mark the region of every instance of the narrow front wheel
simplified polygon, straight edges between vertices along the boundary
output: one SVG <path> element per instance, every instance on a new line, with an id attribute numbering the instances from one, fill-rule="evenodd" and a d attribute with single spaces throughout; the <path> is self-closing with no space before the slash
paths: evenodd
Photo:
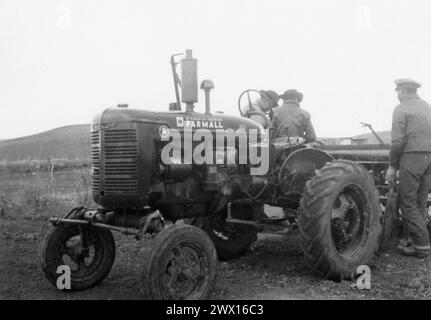
<path id="1" fill-rule="evenodd" d="M 211 240 L 207 234 L 199 228 L 188 225 L 177 225 L 166 229 L 158 234 L 141 253 L 142 257 L 142 262 L 140 278 L 140 289 L 144 299 L 157 300 L 197 300 L 206 299 L 210 293 L 214 285 L 217 271 L 217 257 L 215 248 Z"/>
<path id="2" fill-rule="evenodd" d="M 83 290 L 97 285 L 105 278 L 111 269 L 115 258 L 115 242 L 112 233 L 108 230 L 104 230 L 89 226 L 79 226 L 75 224 L 61 224 L 50 231 L 43 244 L 41 262 L 43 272 L 50 283 L 57 287 L 57 281 L 60 275 L 57 271 L 59 266 L 67 266 L 70 270 L 70 288 L 64 288 L 63 291 L 76 291 Z M 85 244 L 83 241 L 83 232 L 85 232 Z"/>

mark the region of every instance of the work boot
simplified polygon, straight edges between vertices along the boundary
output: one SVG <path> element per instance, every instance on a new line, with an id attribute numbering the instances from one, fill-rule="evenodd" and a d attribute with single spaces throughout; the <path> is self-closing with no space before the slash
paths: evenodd
<path id="1" fill-rule="evenodd" d="M 399 244 L 402 246 L 407 247 L 411 247 L 412 245 L 412 241 L 410 237 L 408 238 L 404 238 L 400 240 Z"/>
<path id="2" fill-rule="evenodd" d="M 397 247 L 397 249 L 402 255 L 414 257 L 421 259 L 423 259 L 427 258 L 431 251 L 431 249 L 429 246 L 425 247 L 420 247 L 420 248 L 413 246 L 405 246 L 401 244 Z"/>

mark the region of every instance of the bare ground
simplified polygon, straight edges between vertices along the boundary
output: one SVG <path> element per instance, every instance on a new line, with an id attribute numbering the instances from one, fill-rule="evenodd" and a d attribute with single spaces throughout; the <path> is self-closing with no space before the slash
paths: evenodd
<path id="1" fill-rule="evenodd" d="M 298 235 L 288 236 L 259 235 L 259 239 L 253 246 L 246 256 L 229 262 L 220 262 L 218 268 L 218 280 L 211 299 L 238 299 L 243 300 L 264 299 L 428 299 L 431 295 L 431 260 L 422 260 L 403 257 L 392 251 L 377 256 L 372 263 L 372 288 L 368 291 L 361 291 L 352 287 L 352 283 L 347 281 L 339 283 L 324 280 L 313 274 L 305 264 L 297 241 Z M 146 242 L 138 242 L 132 238 L 116 234 L 117 254 L 115 263 L 109 275 L 98 287 L 77 293 L 64 293 L 57 290 L 45 279 L 40 267 L 39 255 L 43 238 L 51 227 L 47 220 L 48 216 L 62 216 L 67 209 L 64 205 L 26 213 L 25 211 L 3 212 L 0 216 L 0 299 L 140 299 L 137 280 L 140 262 L 136 255 Z"/>

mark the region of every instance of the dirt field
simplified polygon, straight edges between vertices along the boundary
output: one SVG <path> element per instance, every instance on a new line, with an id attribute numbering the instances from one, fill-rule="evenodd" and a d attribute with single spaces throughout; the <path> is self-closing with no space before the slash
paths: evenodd
<path id="1" fill-rule="evenodd" d="M 246 256 L 232 261 L 219 263 L 217 283 L 211 299 L 239 299 L 243 300 L 258 299 L 425 299 L 431 298 L 431 260 L 421 260 L 403 257 L 392 251 L 376 257 L 371 266 L 372 271 L 371 290 L 363 291 L 353 288 L 351 282 L 337 283 L 323 280 L 313 274 L 303 261 L 296 234 L 286 236 L 261 235 Z M 54 192 L 55 197 L 50 197 L 42 192 L 41 198 L 48 200 L 38 210 L 27 206 L 19 205 L 20 198 L 25 194 L 25 181 L 29 179 L 28 174 L 18 174 L 12 181 L 10 173 L 1 175 L 0 186 L 5 184 L 5 179 L 23 187 L 17 189 L 3 188 L 0 200 L 2 210 L 0 214 L 0 299 L 140 299 L 137 281 L 140 262 L 137 257 L 145 242 L 137 242 L 132 238 L 116 234 L 117 254 L 114 266 L 107 278 L 97 287 L 83 292 L 73 293 L 62 293 L 53 288 L 45 278 L 40 268 L 39 259 L 41 244 L 45 235 L 51 227 L 46 218 L 52 216 L 61 216 L 68 210 L 74 199 L 78 202 L 80 195 L 73 192 L 76 181 L 70 178 L 71 171 L 68 176 L 55 175 L 56 183 L 67 188 L 66 181 L 71 186 L 69 192 L 63 191 L 63 195 Z M 73 176 L 80 176 L 74 171 Z"/>

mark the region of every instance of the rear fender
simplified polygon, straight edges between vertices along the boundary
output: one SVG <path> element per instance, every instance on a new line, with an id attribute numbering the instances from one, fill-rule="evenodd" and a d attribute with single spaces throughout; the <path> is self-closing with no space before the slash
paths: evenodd
<path id="1" fill-rule="evenodd" d="M 307 181 L 314 175 L 315 171 L 324 167 L 328 162 L 332 162 L 334 159 L 328 154 L 320 150 L 309 148 L 304 148 L 296 151 L 289 155 L 287 159 L 283 163 L 280 169 L 278 178 L 283 195 L 297 193 L 302 194 Z"/>

